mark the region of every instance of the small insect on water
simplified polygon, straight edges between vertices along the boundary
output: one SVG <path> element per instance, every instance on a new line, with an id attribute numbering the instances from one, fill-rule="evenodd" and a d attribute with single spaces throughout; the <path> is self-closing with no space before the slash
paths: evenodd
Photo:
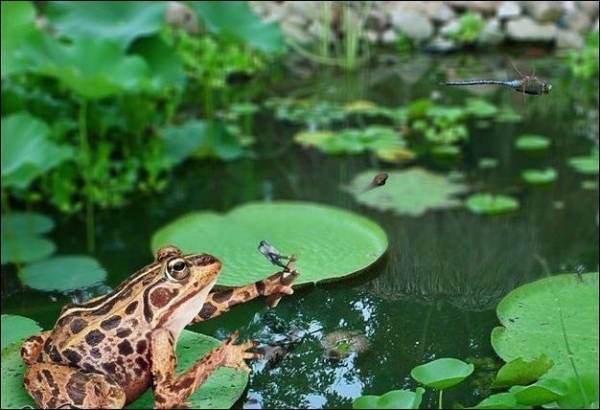
<path id="1" fill-rule="evenodd" d="M 365 189 L 363 192 L 365 192 L 378 187 L 385 185 L 389 175 L 384 172 L 382 172 L 377 174 Z"/>

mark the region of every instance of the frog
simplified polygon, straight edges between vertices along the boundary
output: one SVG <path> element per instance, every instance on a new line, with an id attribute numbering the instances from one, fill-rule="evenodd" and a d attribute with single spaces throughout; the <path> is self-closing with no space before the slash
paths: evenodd
<path id="1" fill-rule="evenodd" d="M 239 332 L 235 332 L 182 374 L 175 374 L 177 360 L 175 350 L 180 333 L 187 325 L 202 322 L 219 316 L 235 306 L 262 296 L 279 295 L 292 295 L 294 291 L 291 283 L 282 281 L 285 269 L 249 285 L 226 289 L 215 286 L 222 269 L 222 261 L 207 253 L 184 254 L 178 247 L 170 245 L 158 249 L 153 261 L 130 276 L 111 292 L 80 304 L 66 304 L 52 329 L 30 337 L 22 343 L 21 356 L 26 366 L 23 385 L 40 408 L 122 408 L 150 388 L 154 391 L 155 408 L 172 408 L 187 405 L 189 397 L 220 367 L 228 367 L 250 372 L 247 361 L 260 359 L 261 355 L 256 350 L 256 341 L 238 342 Z"/>

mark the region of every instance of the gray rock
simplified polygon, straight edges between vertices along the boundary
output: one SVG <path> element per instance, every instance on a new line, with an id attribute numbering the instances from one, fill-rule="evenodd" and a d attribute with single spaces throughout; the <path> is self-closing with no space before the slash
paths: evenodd
<path id="1" fill-rule="evenodd" d="M 496 17 L 501 20 L 505 20 L 517 17 L 521 15 L 522 9 L 519 3 L 515 1 L 503 1 L 498 7 L 496 11 Z"/>
<path id="2" fill-rule="evenodd" d="M 561 2 L 555 1 L 524 1 L 523 4 L 526 11 L 536 20 L 540 22 L 556 22 L 562 15 L 564 11 L 563 6 Z"/>
<path id="3" fill-rule="evenodd" d="M 388 18 L 388 14 L 382 9 L 374 9 L 369 14 L 366 19 L 365 26 L 368 29 L 375 30 L 381 33 L 387 27 L 389 19 Z"/>
<path id="4" fill-rule="evenodd" d="M 492 46 L 497 45 L 503 42 L 505 37 L 500 24 L 499 20 L 494 18 L 487 21 L 479 36 L 478 40 L 478 44 L 485 46 L 490 45 Z"/>
<path id="5" fill-rule="evenodd" d="M 457 20 L 452 20 L 445 24 L 439 29 L 439 33 L 445 37 L 449 37 L 460 30 L 461 26 L 460 22 Z"/>
<path id="6" fill-rule="evenodd" d="M 439 23 L 445 23 L 449 21 L 455 17 L 455 12 L 447 5 L 441 1 L 428 1 L 430 2 L 425 2 L 426 6 L 425 11 L 426 15 L 432 20 Z"/>
<path id="7" fill-rule="evenodd" d="M 444 53 L 454 51 L 458 49 L 457 44 L 451 40 L 441 36 L 442 35 L 438 35 L 430 41 L 426 47 L 428 51 Z"/>
<path id="8" fill-rule="evenodd" d="M 368 29 L 365 32 L 365 36 L 370 44 L 377 44 L 379 41 L 379 36 L 377 31 Z"/>
<path id="9" fill-rule="evenodd" d="M 390 44 L 395 43 L 398 39 L 398 34 L 392 29 L 386 29 L 382 34 L 381 39 L 384 44 Z"/>
<path id="10" fill-rule="evenodd" d="M 564 14 L 559 21 L 561 26 L 577 32 L 581 34 L 585 33 L 590 29 L 592 22 L 592 18 L 588 16 L 585 12 L 575 9 Z"/>
<path id="11" fill-rule="evenodd" d="M 201 26 L 198 20 L 196 13 L 187 6 L 181 2 L 173 1 L 169 1 L 167 6 L 166 15 L 166 23 L 184 30 L 191 34 L 196 34 L 200 32 Z"/>
<path id="12" fill-rule="evenodd" d="M 447 1 L 446 3 L 452 7 L 459 10 L 465 10 L 479 12 L 483 14 L 492 15 L 496 12 L 497 7 L 500 2 L 498 1 Z"/>
<path id="13" fill-rule="evenodd" d="M 281 22 L 281 27 L 286 36 L 287 36 L 299 43 L 304 45 L 313 42 L 314 39 L 312 37 L 305 28 L 301 27 L 292 20 L 286 18 L 286 19 Z"/>
<path id="14" fill-rule="evenodd" d="M 568 30 L 558 29 L 556 33 L 556 47 L 561 48 L 583 48 L 585 42 L 581 35 L 576 32 L 570 31 Z"/>
<path id="15" fill-rule="evenodd" d="M 391 17 L 392 26 L 398 31 L 403 33 L 413 40 L 418 41 L 426 40 L 432 36 L 434 29 L 432 24 L 428 18 L 424 15 L 414 11 L 399 9 L 394 12 Z"/>
<path id="16" fill-rule="evenodd" d="M 578 8 L 585 12 L 588 16 L 593 17 L 597 17 L 599 12 L 599 2 L 597 1 L 577 1 L 576 4 Z"/>
<path id="17" fill-rule="evenodd" d="M 516 41 L 537 42 L 550 42 L 555 40 L 557 28 L 552 24 L 540 24 L 528 17 L 521 17 L 517 19 L 508 21 L 506 28 L 506 33 L 509 38 Z"/>

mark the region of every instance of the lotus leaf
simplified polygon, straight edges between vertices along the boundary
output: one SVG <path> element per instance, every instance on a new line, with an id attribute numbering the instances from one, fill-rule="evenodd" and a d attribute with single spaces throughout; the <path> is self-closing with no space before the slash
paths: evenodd
<path id="1" fill-rule="evenodd" d="M 34 321 L 26 317 L 8 314 L 1 314 L 1 349 L 3 349 L 12 343 L 20 341 L 28 337 L 41 332 L 42 330 L 40 326 Z"/>
<path id="2" fill-rule="evenodd" d="M 516 148 L 521 150 L 530 151 L 542 150 L 547 149 L 550 145 L 549 139 L 543 136 L 530 134 L 526 134 L 519 136 L 515 144 Z"/>
<path id="3" fill-rule="evenodd" d="M 521 357 L 525 360 L 532 360 L 544 354 L 554 362 L 554 366 L 550 368 L 542 380 L 552 378 L 566 381 L 575 376 L 570 357 L 580 375 L 589 374 L 598 386 L 598 308 L 599 302 L 598 273 L 587 273 L 579 276 L 575 274 L 562 274 L 542 279 L 522 286 L 514 290 L 504 297 L 497 307 L 497 314 L 502 326 L 493 329 L 491 339 L 493 348 L 502 359 L 508 362 Z M 565 338 L 567 339 L 571 353 L 566 349 Z"/>
<path id="4" fill-rule="evenodd" d="M 380 396 L 368 395 L 357 398 L 353 403 L 353 409 L 418 409 L 422 400 L 422 396 L 425 391 L 423 388 L 417 388 L 414 392 L 409 390 L 394 390 Z"/>
<path id="5" fill-rule="evenodd" d="M 45 291 L 69 291 L 96 284 L 104 280 L 106 276 L 106 272 L 95 259 L 87 256 L 78 256 L 71 255 L 67 256 L 58 256 L 28 265 L 19 271 L 19 277 L 24 284 L 32 288 Z"/>
<path id="6" fill-rule="evenodd" d="M 451 181 L 448 177 L 429 172 L 420 168 L 413 168 L 401 171 L 388 171 L 389 176 L 385 185 L 371 190 L 365 190 L 380 171 L 365 171 L 357 175 L 348 186 L 342 188 L 351 193 L 358 202 L 382 211 L 390 210 L 401 215 L 419 216 L 431 209 L 453 208 L 461 206 L 461 201 L 453 196 L 465 192 L 468 188 L 459 182 Z"/>
<path id="7" fill-rule="evenodd" d="M 1 248 L 1 258 L 2 264 L 9 263 L 30 262 L 42 259 L 52 254 L 55 250 L 55 246 L 52 241 L 38 236 L 41 234 L 46 233 L 52 229 L 54 225 L 53 221 L 49 218 L 43 215 L 35 213 L 28 213 L 14 212 L 14 213 L 2 215 Z"/>
<path id="8" fill-rule="evenodd" d="M 480 193 L 469 196 L 466 201 L 467 208 L 473 212 L 479 214 L 488 214 L 492 215 L 510 212 L 517 210 L 519 207 L 519 202 L 514 198 L 502 195 L 494 195 L 487 193 Z"/>
<path id="9" fill-rule="evenodd" d="M 532 169 L 523 171 L 522 177 L 527 183 L 532 184 L 547 184 L 556 180 L 557 176 L 557 171 L 553 168 L 548 168 L 541 170 L 536 170 Z"/>
<path id="10" fill-rule="evenodd" d="M 551 378 L 544 378 L 539 381 L 531 385 L 525 386 L 514 386 L 510 388 L 509 393 L 512 393 L 516 399 L 518 403 L 533 406 L 538 406 L 555 402 L 558 399 L 566 395 L 567 391 L 567 385 L 560 380 Z"/>
<path id="11" fill-rule="evenodd" d="M 570 158 L 568 162 L 571 167 L 575 169 L 576 172 L 587 175 L 591 175 L 598 174 L 599 170 L 599 157 L 597 151 L 588 156 L 582 156 Z"/>
<path id="12" fill-rule="evenodd" d="M 423 385 L 439 390 L 444 390 L 459 383 L 474 372 L 474 365 L 466 363 L 460 360 L 452 358 L 441 358 L 413 368 L 411 372 L 411 377 Z"/>
<path id="13" fill-rule="evenodd" d="M 317 282 L 328 279 L 338 279 L 368 267 L 380 257 L 387 247 L 387 238 L 383 230 L 371 220 L 341 209 L 311 203 L 279 201 L 272 203 L 255 202 L 238 207 L 223 215 L 212 212 L 198 212 L 186 215 L 159 229 L 152 238 L 152 250 L 169 243 L 178 246 L 187 253 L 206 252 L 213 254 L 223 261 L 223 271 L 217 284 L 228 286 L 237 286 L 255 282 L 281 269 L 270 264 L 257 249 L 260 240 L 266 240 L 285 255 L 295 254 L 298 258 L 297 264 L 300 275 L 296 280 L 296 284 Z"/>
<path id="14" fill-rule="evenodd" d="M 12 2 L 2 2 L 0 6 L 1 8 L 1 56 L 0 60 L 1 68 L 1 76 L 3 77 L 22 70 L 24 66 L 18 58 L 15 58 L 23 40 L 36 31 L 35 24 L 35 9 L 32 3 L 28 1 L 14 1 Z"/>
<path id="15" fill-rule="evenodd" d="M 499 370 L 495 380 L 494 379 L 493 387 L 509 387 L 515 385 L 525 385 L 535 381 L 545 374 L 553 365 L 553 361 L 545 355 L 541 355 L 540 357 L 530 361 L 526 361 L 521 358 L 518 358 L 507 363 Z"/>

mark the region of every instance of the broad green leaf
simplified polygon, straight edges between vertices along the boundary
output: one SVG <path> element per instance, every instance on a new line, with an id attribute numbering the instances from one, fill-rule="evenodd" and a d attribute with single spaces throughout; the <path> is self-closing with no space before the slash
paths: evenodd
<path id="1" fill-rule="evenodd" d="M 54 226 L 54 221 L 45 215 L 33 212 L 12 212 L 11 214 L 2 214 L 2 223 L 1 228 L 2 240 L 4 240 L 5 236 L 32 236 L 36 234 L 43 234 L 52 230 Z"/>
<path id="2" fill-rule="evenodd" d="M 466 363 L 460 360 L 452 358 L 441 358 L 416 367 L 411 370 L 411 377 L 423 385 L 439 390 L 444 390 L 461 382 L 474 372 L 474 365 Z"/>
<path id="3" fill-rule="evenodd" d="M 98 99 L 130 91 L 140 91 L 144 84 L 148 82 L 148 66 L 141 56 L 126 56 L 119 43 L 111 40 L 89 37 L 74 37 L 72 44 L 64 44 L 49 36 L 35 37 L 23 47 L 23 55 L 30 65 L 30 70 L 58 79 L 63 85 L 79 96 L 86 99 Z"/>
<path id="4" fill-rule="evenodd" d="M 495 118 L 496 122 L 503 123 L 514 123 L 521 122 L 523 119 L 522 115 L 518 113 L 511 108 L 502 108 L 497 114 Z"/>
<path id="5" fill-rule="evenodd" d="M 373 208 L 383 211 L 390 210 L 401 215 L 419 216 L 432 209 L 454 208 L 461 206 L 461 201 L 453 196 L 466 192 L 467 187 L 460 183 L 451 181 L 448 177 L 436 174 L 420 168 L 411 168 L 403 171 L 388 171 L 388 177 L 386 185 L 372 189 L 367 190 L 373 179 L 380 171 L 365 171 L 357 175 L 348 186 L 342 188 L 352 194 L 358 202 Z"/>
<path id="6" fill-rule="evenodd" d="M 496 106 L 485 100 L 476 98 L 467 98 L 466 103 L 465 109 L 467 113 L 476 117 L 482 118 L 491 117 L 498 113 L 498 109 Z"/>
<path id="7" fill-rule="evenodd" d="M 507 363 L 499 370 L 491 387 L 497 388 L 504 387 L 509 387 L 515 385 L 526 385 L 537 380 L 549 370 L 553 365 L 553 361 L 545 355 L 541 355 L 540 357 L 530 361 L 526 361 L 521 358 L 518 358 Z"/>
<path id="8" fill-rule="evenodd" d="M 106 276 L 106 272 L 96 260 L 87 256 L 70 256 L 58 256 L 28 265 L 19 271 L 19 277 L 24 284 L 32 288 L 45 291 L 68 291 L 77 289 L 96 284 L 104 280 Z"/>
<path id="9" fill-rule="evenodd" d="M 41 333 L 42 329 L 35 321 L 26 317 L 8 314 L 1 314 L 1 349 L 5 349 L 9 344 L 21 341 L 30 336 Z"/>
<path id="10" fill-rule="evenodd" d="M 497 354 L 506 362 L 520 358 L 524 360 L 532 360 L 544 354 L 553 361 L 554 365 L 543 378 L 554 378 L 567 381 L 570 377 L 575 377 L 570 356 L 580 374 L 592 374 L 598 384 L 598 325 L 599 317 L 598 310 L 599 304 L 598 273 L 588 273 L 582 275 L 564 274 L 538 280 L 515 289 L 502 299 L 497 308 L 497 314 L 502 326 L 494 328 L 491 337 L 492 345 Z M 567 350 L 565 343 L 566 336 L 572 355 Z"/>
<path id="11" fill-rule="evenodd" d="M 568 162 L 571 167 L 575 169 L 576 172 L 587 175 L 597 175 L 599 171 L 599 158 L 597 154 L 588 156 L 582 156 L 570 158 Z"/>
<path id="12" fill-rule="evenodd" d="M 117 42 L 123 50 L 135 39 L 157 33 L 165 23 L 165 17 L 167 2 L 107 1 L 53 1 L 48 3 L 45 11 L 50 22 L 63 35 L 74 39 L 82 36 L 93 37 L 100 40 L 105 39 Z"/>
<path id="13" fill-rule="evenodd" d="M 149 78 L 152 88 L 158 91 L 168 88 L 182 88 L 186 79 L 183 64 L 179 56 L 174 49 L 170 47 L 157 35 L 153 36 L 145 37 L 138 40 L 131 46 L 131 52 L 142 56 L 146 62 L 149 68 Z"/>
<path id="14" fill-rule="evenodd" d="M 55 244 L 50 240 L 37 236 L 21 235 L 13 237 L 9 235 L 2 237 L 1 252 L 1 264 L 12 263 L 27 263 L 37 261 L 46 258 L 55 252 L 56 248 Z"/>
<path id="15" fill-rule="evenodd" d="M 219 35 L 232 38 L 246 44 L 251 47 L 268 53 L 273 52 L 283 52 L 286 48 L 283 34 L 278 24 L 274 22 L 268 23 L 262 21 L 250 8 L 248 2 L 242 1 L 229 1 L 225 2 L 217 1 L 192 1 L 187 3 L 193 8 L 210 31 Z"/>
<path id="16" fill-rule="evenodd" d="M 579 408 L 598 408 L 599 389 L 597 373 L 580 374 L 578 379 L 574 375 L 566 380 L 567 390 L 566 394 L 557 400 L 557 404 L 562 408 L 576 409 Z"/>
<path id="17" fill-rule="evenodd" d="M 542 170 L 538 170 L 532 169 L 523 171 L 521 175 L 526 182 L 530 184 L 547 184 L 551 182 L 555 181 L 558 175 L 557 171 L 553 168 L 547 168 Z"/>
<path id="18" fill-rule="evenodd" d="M 190 398 L 191 408 L 230 408 L 242 394 L 248 381 L 248 374 L 241 370 L 226 368 L 220 368 L 214 373 L 207 380 Z M 14 343 L 2 350 L 1 372 L 2 376 L 1 393 L 1 408 L 6 409 L 19 409 L 29 405 L 35 408 L 35 404 L 23 387 L 23 378 L 25 370 L 25 366 L 20 356 L 20 343 Z M 177 370 L 179 374 L 187 369 L 204 355 L 221 343 L 217 340 L 208 336 L 189 331 L 183 330 L 178 341 L 177 347 L 178 365 Z M 137 409 L 153 408 L 154 404 L 151 390 L 147 392 L 125 408 Z"/>
<path id="19" fill-rule="evenodd" d="M 509 389 L 509 392 L 513 394 L 518 403 L 534 406 L 539 406 L 545 404 L 551 403 L 566 395 L 567 391 L 567 385 L 560 380 L 551 378 L 544 378 L 533 384 L 526 386 L 514 386 Z"/>
<path id="20" fill-rule="evenodd" d="M 0 60 L 2 77 L 22 70 L 24 66 L 16 56 L 23 41 L 27 36 L 36 31 L 35 24 L 35 9 L 31 1 L 3 1 L 0 6 L 1 8 L 1 53 Z"/>
<path id="21" fill-rule="evenodd" d="M 152 236 L 152 251 L 168 244 L 179 246 L 185 253 L 206 252 L 216 256 L 223 261 L 223 271 L 217 283 L 227 286 L 239 286 L 260 280 L 281 269 L 270 264 L 257 249 L 260 240 L 266 240 L 285 255 L 295 254 L 298 258 L 297 266 L 300 275 L 296 280 L 296 284 L 316 282 L 327 279 L 338 279 L 368 267 L 384 253 L 387 247 L 387 238 L 384 231 L 374 222 L 359 215 L 337 208 L 304 202 L 277 201 L 273 202 L 255 202 L 238 207 L 223 215 L 208 211 L 188 214 L 161 228 Z"/>
<path id="22" fill-rule="evenodd" d="M 519 136 L 515 144 L 516 148 L 521 150 L 530 151 L 542 150 L 547 149 L 550 145 L 550 140 L 543 136 L 531 134 L 526 134 Z"/>
<path id="23" fill-rule="evenodd" d="M 36 178 L 73 156 L 73 151 L 71 147 L 64 145 L 57 145 L 48 139 L 49 129 L 47 124 L 26 112 L 12 114 L 3 118 L 1 128 L 1 173 L 3 186 L 24 189 Z"/>
<path id="24" fill-rule="evenodd" d="M 509 409 L 524 408 L 519 406 L 516 399 L 512 393 L 499 393 L 490 396 L 480 402 L 480 403 L 473 407 L 475 409 Z"/>
<path id="25" fill-rule="evenodd" d="M 517 199 L 508 196 L 500 195 L 494 195 L 487 193 L 479 193 L 471 195 L 467 198 L 466 203 L 467 208 L 471 211 L 478 214 L 487 214 L 492 215 L 511 212 L 517 210 L 519 207 L 519 203 Z"/>
<path id="26" fill-rule="evenodd" d="M 370 395 L 358 397 L 352 404 L 353 409 L 418 409 L 422 400 L 422 396 L 425 391 L 424 389 L 419 387 L 414 392 L 409 390 L 393 390 L 383 395 L 379 396 Z"/>

